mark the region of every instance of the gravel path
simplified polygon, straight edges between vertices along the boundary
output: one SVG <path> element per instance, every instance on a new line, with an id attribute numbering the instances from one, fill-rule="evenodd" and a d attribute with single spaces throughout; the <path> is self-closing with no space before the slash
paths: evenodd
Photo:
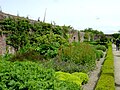
<path id="1" fill-rule="evenodd" d="M 102 58 L 98 61 L 97 61 L 95 70 L 94 70 L 90 73 L 90 77 L 88 83 L 84 85 L 83 86 L 83 90 L 94 90 L 99 77 L 100 72 L 102 64 L 104 60 L 104 58 Z M 105 52 L 104 55 L 105 57 Z"/>
<path id="2" fill-rule="evenodd" d="M 120 90 L 120 51 L 116 51 L 116 49 L 115 45 L 112 45 L 113 49 L 114 60 L 114 64 L 115 76 L 115 80 L 116 90 Z"/>

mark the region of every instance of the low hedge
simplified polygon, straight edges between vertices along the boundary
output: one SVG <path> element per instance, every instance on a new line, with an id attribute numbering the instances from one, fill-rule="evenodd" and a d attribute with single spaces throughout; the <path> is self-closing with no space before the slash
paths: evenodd
<path id="1" fill-rule="evenodd" d="M 99 79 L 96 87 L 95 90 L 115 90 L 114 77 L 114 66 L 113 59 L 114 61 L 112 50 L 112 45 L 110 44 L 108 44 L 108 48 L 107 55 L 105 59 L 105 61 L 102 67 L 100 79 Z"/>

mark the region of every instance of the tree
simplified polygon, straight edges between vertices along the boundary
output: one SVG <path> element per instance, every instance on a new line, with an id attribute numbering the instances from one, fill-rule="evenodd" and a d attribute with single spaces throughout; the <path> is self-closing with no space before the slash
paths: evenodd
<path id="1" fill-rule="evenodd" d="M 107 38 L 105 35 L 102 35 L 100 39 L 100 42 L 107 42 L 108 39 Z"/>
<path id="2" fill-rule="evenodd" d="M 120 33 L 116 33 L 112 34 L 112 35 L 116 40 L 120 35 Z"/>

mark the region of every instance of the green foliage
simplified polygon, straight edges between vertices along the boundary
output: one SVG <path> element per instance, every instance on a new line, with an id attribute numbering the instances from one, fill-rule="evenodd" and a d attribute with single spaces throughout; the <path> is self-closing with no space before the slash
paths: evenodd
<path id="1" fill-rule="evenodd" d="M 108 46 L 107 44 L 109 43 L 105 42 L 99 42 L 95 41 L 93 42 L 89 42 L 89 44 L 94 45 L 101 45 L 106 47 L 107 50 Z"/>
<path id="2" fill-rule="evenodd" d="M 100 39 L 100 42 L 107 42 L 108 40 L 106 36 L 104 35 L 102 35 Z"/>
<path id="3" fill-rule="evenodd" d="M 78 31 L 78 39 L 79 43 L 81 39 L 80 36 L 80 31 Z"/>
<path id="4" fill-rule="evenodd" d="M 89 32 L 85 32 L 84 37 L 84 38 L 87 42 L 89 38 Z"/>
<path id="5" fill-rule="evenodd" d="M 0 90 L 81 90 L 80 87 L 80 86 L 75 83 L 66 81 L 62 81 L 57 79 L 57 75 L 55 78 L 55 74 L 56 75 L 54 70 L 50 68 L 49 69 L 44 67 L 39 63 L 37 62 L 38 63 L 28 61 L 24 62 L 20 62 L 16 61 L 17 62 L 11 62 L 3 60 L 0 60 Z"/>
<path id="6" fill-rule="evenodd" d="M 94 34 L 92 33 L 90 33 L 90 40 L 91 42 L 94 41 Z"/>
<path id="7" fill-rule="evenodd" d="M 39 51 L 42 56 L 43 54 L 45 58 L 53 58 L 58 54 L 58 50 L 61 45 L 63 45 L 67 44 L 66 38 L 65 40 L 62 36 L 52 33 L 49 34 L 45 35 L 44 35 L 40 37 L 37 38 L 37 42 L 39 43 L 35 44 L 35 49 L 38 53 Z"/>
<path id="8" fill-rule="evenodd" d="M 89 79 L 88 75 L 85 73 L 79 72 L 75 72 L 71 74 L 74 75 L 78 77 L 82 80 L 82 85 L 87 83 Z"/>
<path id="9" fill-rule="evenodd" d="M 58 59 L 47 61 L 48 62 L 43 62 L 44 66 L 48 68 L 52 67 L 55 71 L 60 71 L 72 73 L 75 72 L 85 72 L 86 73 L 90 70 L 88 66 L 84 66 L 80 64 L 77 64 L 73 62 L 69 61 L 65 62 L 67 61 L 61 61 L 57 58 Z"/>
<path id="10" fill-rule="evenodd" d="M 93 69 L 95 67 L 96 61 L 96 53 L 94 48 L 87 44 L 83 43 L 73 43 L 75 44 L 71 44 L 68 46 L 64 47 L 60 47 L 59 52 L 59 53 L 56 58 L 53 58 L 55 59 L 51 61 L 52 64 L 54 69 L 57 71 L 61 70 L 59 71 L 61 71 L 73 73 L 74 72 L 88 72 L 88 71 Z"/>
<path id="11" fill-rule="evenodd" d="M 60 80 L 56 80 L 54 83 L 54 90 L 82 90 L 79 85 L 76 84 L 72 82 L 64 81 Z"/>
<path id="12" fill-rule="evenodd" d="M 120 33 L 116 33 L 112 34 L 112 35 L 116 40 L 120 35 Z"/>
<path id="13" fill-rule="evenodd" d="M 5 61 L 11 60 L 9 59 L 13 57 L 13 55 L 12 54 L 6 53 L 6 54 L 1 56 L 2 58 L 2 60 L 7 60 Z"/>
<path id="14" fill-rule="evenodd" d="M 86 32 L 90 32 L 96 35 L 103 35 L 104 33 L 102 31 L 94 30 L 91 28 L 86 28 L 86 29 L 82 31 Z"/>
<path id="15" fill-rule="evenodd" d="M 88 70 L 93 69 L 95 65 L 96 59 L 96 55 L 94 50 L 90 45 L 83 43 L 75 43 L 72 45 L 67 46 L 69 47 L 64 47 L 59 50 L 59 54 L 58 59 L 59 59 L 66 62 L 74 62 L 75 64 L 82 65 L 85 67 L 88 67 Z"/>
<path id="16" fill-rule="evenodd" d="M 67 81 L 68 82 L 72 82 L 78 85 L 79 86 L 80 86 L 88 81 L 88 75 L 84 73 L 79 72 L 78 74 L 78 72 L 72 73 L 72 74 L 59 71 L 58 73 L 57 71 L 55 75 L 58 80 Z"/>
<path id="17" fill-rule="evenodd" d="M 58 48 L 62 45 L 63 45 L 68 42 L 68 33 L 71 28 L 70 26 L 59 26 L 54 24 L 54 26 L 51 22 L 51 24 L 42 22 L 38 22 L 30 23 L 29 19 L 21 18 L 14 18 L 8 17 L 10 18 L 7 18 L 0 22 L 1 26 L 2 32 L 4 31 L 8 32 L 7 37 L 7 44 L 15 48 L 16 51 L 20 50 L 18 51 L 24 50 L 22 49 L 28 45 L 29 45 L 34 49 L 32 50 L 39 52 L 42 56 L 43 54 L 44 58 L 51 58 L 55 57 L 58 53 Z"/>
<path id="18" fill-rule="evenodd" d="M 17 50 L 22 47 L 26 45 L 28 42 L 29 44 L 29 33 L 31 25 L 29 21 L 26 19 L 22 19 L 16 18 L 18 19 L 11 18 L 7 18 L 1 22 L 1 27 L 3 31 L 7 31 L 9 35 L 8 34 L 7 40 L 7 44 L 12 46 L 16 49 L 14 50 Z"/>
<path id="19" fill-rule="evenodd" d="M 44 56 L 42 55 L 39 54 L 41 53 L 34 51 L 36 50 L 31 50 L 21 53 L 18 52 L 7 60 L 14 61 L 36 61 L 34 62 L 38 61 L 42 61 Z"/>
<path id="20" fill-rule="evenodd" d="M 23 89 L 29 90 L 27 89 L 31 90 L 48 89 L 53 89 L 54 84 L 53 80 L 54 82 L 54 71 L 51 69 L 46 69 L 42 67 L 39 63 L 37 64 L 38 63 L 28 62 L 12 62 L 4 61 L 0 61 L 0 88 L 3 90 L 25 90 Z"/>
<path id="21" fill-rule="evenodd" d="M 101 50 L 105 52 L 107 48 L 105 46 L 101 45 L 97 45 L 94 47 L 98 50 Z"/>
<path id="22" fill-rule="evenodd" d="M 113 59 L 114 61 L 112 50 L 112 46 L 113 45 L 109 44 L 107 54 L 106 59 L 102 67 L 101 75 L 99 81 L 98 82 L 95 90 L 115 90 L 114 74 L 114 66 Z"/>
<path id="23" fill-rule="evenodd" d="M 104 75 L 101 75 L 99 82 L 95 90 L 115 90 L 115 89 L 114 80 L 113 82 L 114 78 L 113 76 L 109 74 L 110 75 L 106 74 L 102 74 Z"/>
<path id="24" fill-rule="evenodd" d="M 97 42 L 93 41 L 88 43 L 92 45 L 97 45 Z"/>
<path id="25" fill-rule="evenodd" d="M 101 58 L 105 55 L 104 54 L 102 50 L 96 50 L 96 57 L 99 61 L 100 59 Z"/>

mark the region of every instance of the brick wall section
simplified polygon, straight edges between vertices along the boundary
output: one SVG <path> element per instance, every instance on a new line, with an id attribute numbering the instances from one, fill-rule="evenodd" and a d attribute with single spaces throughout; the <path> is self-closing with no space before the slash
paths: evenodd
<path id="1" fill-rule="evenodd" d="M 4 55 L 6 51 L 6 39 L 5 35 L 0 35 L 0 55 Z"/>

